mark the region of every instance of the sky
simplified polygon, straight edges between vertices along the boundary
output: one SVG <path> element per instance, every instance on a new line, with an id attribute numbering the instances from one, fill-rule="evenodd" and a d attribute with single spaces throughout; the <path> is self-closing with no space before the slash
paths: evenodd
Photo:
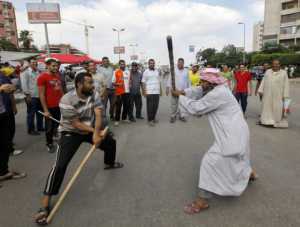
<path id="1" fill-rule="evenodd" d="M 160 64 L 168 64 L 168 54 L 166 44 L 166 36 L 172 34 L 175 58 L 184 57 L 187 63 L 194 62 L 194 54 L 188 52 L 189 45 L 195 45 L 197 50 L 211 47 L 220 50 L 227 44 L 233 44 L 237 46 L 243 46 L 243 27 L 237 23 L 243 21 L 246 25 L 246 51 L 252 51 L 252 32 L 254 23 L 263 20 L 264 8 L 264 0 L 46 0 L 46 2 L 56 2 L 60 3 L 62 20 L 62 24 L 48 24 L 50 44 L 69 43 L 82 51 L 86 51 L 84 28 L 68 21 L 73 21 L 81 23 L 85 21 L 96 28 L 90 30 L 89 44 L 91 57 L 99 59 L 103 56 L 107 56 L 114 62 L 118 60 L 118 56 L 113 54 L 113 47 L 117 45 L 117 35 L 111 28 L 126 28 L 121 34 L 121 46 L 125 46 L 126 53 L 120 57 L 128 61 L 134 52 L 144 59 L 154 58 Z M 41 2 L 37 0 L 9 0 L 15 5 L 18 30 L 26 29 L 32 31 L 34 42 L 39 47 L 45 44 L 45 35 L 43 25 L 29 24 L 27 18 L 25 2 Z M 137 44 L 137 47 L 133 49 L 129 44 Z"/>

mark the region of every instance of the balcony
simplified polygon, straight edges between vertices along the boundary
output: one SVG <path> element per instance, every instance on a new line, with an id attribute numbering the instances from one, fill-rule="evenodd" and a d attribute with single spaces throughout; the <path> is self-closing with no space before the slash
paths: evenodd
<path id="1" fill-rule="evenodd" d="M 296 7 L 294 8 L 283 10 L 281 10 L 280 13 L 282 15 L 287 15 L 291 14 L 298 13 L 300 12 L 300 8 Z"/>
<path id="2" fill-rule="evenodd" d="M 291 39 L 300 38 L 300 33 L 295 33 L 297 34 L 280 34 L 279 36 L 279 40 L 284 40 Z"/>
<path id="3" fill-rule="evenodd" d="M 281 3 L 285 3 L 292 2 L 295 0 L 281 0 Z"/>

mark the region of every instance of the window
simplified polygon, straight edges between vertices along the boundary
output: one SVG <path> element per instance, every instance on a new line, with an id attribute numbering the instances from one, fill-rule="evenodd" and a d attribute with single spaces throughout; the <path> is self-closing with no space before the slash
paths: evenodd
<path id="1" fill-rule="evenodd" d="M 2 23 L 0 23 L 0 28 L 4 28 L 4 24 Z"/>
<path id="2" fill-rule="evenodd" d="M 282 3 L 282 10 L 284 10 L 296 8 L 298 7 L 298 0 L 293 0 L 293 1 Z"/>
<path id="3" fill-rule="evenodd" d="M 13 31 L 11 31 L 10 34 L 11 36 L 15 36 L 15 32 Z"/>
<path id="4" fill-rule="evenodd" d="M 281 23 L 285 23 L 296 22 L 298 20 L 300 20 L 300 13 L 292 13 L 294 14 L 282 15 L 281 18 Z"/>
<path id="5" fill-rule="evenodd" d="M 290 26 L 288 27 L 281 27 L 280 30 L 280 34 L 296 34 L 297 27 L 295 26 Z"/>

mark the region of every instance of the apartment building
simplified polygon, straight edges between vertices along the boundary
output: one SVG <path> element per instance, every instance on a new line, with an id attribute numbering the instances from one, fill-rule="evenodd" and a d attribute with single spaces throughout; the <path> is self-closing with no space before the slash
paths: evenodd
<path id="1" fill-rule="evenodd" d="M 264 24 L 263 22 L 260 22 L 256 23 L 253 27 L 253 51 L 260 51 L 262 49 L 263 45 L 263 38 L 264 28 Z"/>
<path id="2" fill-rule="evenodd" d="M 296 45 L 300 45 L 300 0 L 265 0 L 265 7 L 264 28 L 263 43 L 277 43 L 281 44 L 285 46 Z"/>
<path id="3" fill-rule="evenodd" d="M 16 45 L 17 48 L 18 46 L 18 36 L 17 27 L 16 23 L 15 10 L 12 4 L 12 3 L 5 1 L 0 1 L 0 39 L 5 39 Z"/>

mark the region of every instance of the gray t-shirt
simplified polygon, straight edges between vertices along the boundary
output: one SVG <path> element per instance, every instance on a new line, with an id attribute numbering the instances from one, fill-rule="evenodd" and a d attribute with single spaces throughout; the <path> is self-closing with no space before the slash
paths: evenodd
<path id="1" fill-rule="evenodd" d="M 138 72 L 132 73 L 134 72 L 131 72 L 130 77 L 130 93 L 133 94 L 140 94 L 141 86 L 142 77 L 142 73 Z"/>
<path id="2" fill-rule="evenodd" d="M 72 126 L 72 120 L 77 118 L 83 123 L 89 126 L 94 127 L 95 123 L 95 117 L 94 108 L 99 108 L 103 110 L 104 109 L 99 94 L 96 92 L 91 96 L 84 100 L 78 97 L 76 90 L 72 90 L 62 97 L 59 105 L 61 113 L 61 124 L 58 131 L 64 131 L 73 132 L 81 134 L 84 133 L 77 129 Z M 106 122 L 104 114 L 102 114 L 102 130 L 106 126 Z"/>

